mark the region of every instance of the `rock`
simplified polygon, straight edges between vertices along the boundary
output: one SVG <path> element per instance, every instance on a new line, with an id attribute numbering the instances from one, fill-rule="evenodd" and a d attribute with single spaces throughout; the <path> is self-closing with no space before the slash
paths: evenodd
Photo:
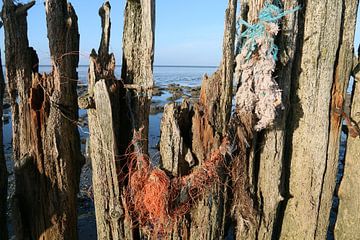
<path id="1" fill-rule="evenodd" d="M 173 102 L 180 99 L 181 97 L 182 99 L 183 93 L 181 92 L 173 92 L 171 97 L 168 97 L 167 100 Z"/>
<path id="2" fill-rule="evenodd" d="M 4 97 L 3 102 L 5 104 L 7 104 L 11 106 L 10 104 L 11 102 L 10 96 L 8 92 L 8 89 L 7 86 L 4 92 L 4 96 L 2 97 Z"/>
<path id="3" fill-rule="evenodd" d="M 164 94 L 163 90 L 156 86 L 155 86 L 152 91 L 152 95 L 155 96 L 162 96 L 160 95 Z"/>
<path id="4" fill-rule="evenodd" d="M 163 105 L 155 104 L 151 104 L 150 109 L 150 115 L 153 115 L 163 112 L 164 108 L 164 106 Z"/>
<path id="5" fill-rule="evenodd" d="M 182 91 L 182 86 L 181 88 L 180 84 L 176 84 L 172 83 L 174 84 L 169 84 L 168 87 L 168 91 L 172 92 L 181 91 Z"/>
<path id="6" fill-rule="evenodd" d="M 191 97 L 195 98 L 199 98 L 200 94 L 200 87 L 193 87 L 195 88 L 191 88 L 190 93 Z"/>
<path id="7" fill-rule="evenodd" d="M 86 138 L 85 147 L 85 151 L 86 165 L 87 163 L 90 167 L 91 165 L 91 155 L 90 146 L 90 142 L 89 138 Z"/>
<path id="8" fill-rule="evenodd" d="M 80 109 L 86 109 L 95 108 L 95 104 L 93 96 L 92 97 L 89 93 L 85 93 L 85 94 L 79 97 L 78 100 L 78 105 Z"/>

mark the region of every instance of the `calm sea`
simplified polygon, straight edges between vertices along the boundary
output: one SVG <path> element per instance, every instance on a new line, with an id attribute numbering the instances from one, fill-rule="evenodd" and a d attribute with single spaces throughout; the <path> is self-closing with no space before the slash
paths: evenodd
<path id="1" fill-rule="evenodd" d="M 165 86 L 172 83 L 177 83 L 181 85 L 188 86 L 196 86 L 200 85 L 201 77 L 205 74 L 211 74 L 216 70 L 216 66 L 154 66 L 154 77 L 155 83 L 159 86 Z M 84 65 L 78 66 L 78 72 L 80 83 L 86 84 L 87 78 L 88 66 Z M 48 66 L 40 66 L 39 71 L 42 72 L 50 72 L 52 67 Z M 117 65 L 115 71 L 116 78 L 120 78 L 121 66 Z"/>

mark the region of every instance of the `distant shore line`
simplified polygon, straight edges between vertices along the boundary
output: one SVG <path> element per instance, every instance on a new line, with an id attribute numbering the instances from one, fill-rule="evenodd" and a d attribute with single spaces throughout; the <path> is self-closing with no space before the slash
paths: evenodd
<path id="1" fill-rule="evenodd" d="M 209 66 L 193 65 L 154 65 L 153 67 L 165 67 L 182 68 L 216 68 L 219 66 Z M 39 65 L 39 67 L 52 67 L 52 65 Z M 82 64 L 80 65 L 78 66 L 80 67 L 88 67 L 88 65 Z M 116 65 L 116 67 L 120 67 L 123 65 Z M 2 67 L 5 67 L 5 65 L 2 65 Z"/>

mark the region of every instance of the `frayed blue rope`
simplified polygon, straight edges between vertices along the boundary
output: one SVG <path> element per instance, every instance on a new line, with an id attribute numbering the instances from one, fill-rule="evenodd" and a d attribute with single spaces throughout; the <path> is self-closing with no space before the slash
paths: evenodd
<path id="1" fill-rule="evenodd" d="M 269 52 L 273 57 L 276 62 L 277 60 L 278 48 L 275 43 L 273 37 L 267 36 L 265 26 L 266 23 L 274 23 L 278 24 L 280 19 L 285 16 L 293 13 L 300 10 L 300 5 L 290 10 L 285 11 L 281 9 L 281 1 L 277 5 L 268 3 L 264 3 L 264 8 L 260 11 L 259 16 L 259 22 L 252 25 L 242 19 L 239 19 L 239 25 L 244 25 L 248 28 L 239 36 L 244 39 L 243 43 L 250 40 L 251 42 L 248 48 L 248 52 L 246 56 L 246 60 L 250 59 L 253 53 L 257 50 L 258 46 L 255 40 L 263 36 L 267 37 L 270 43 L 270 48 Z M 239 50 L 241 50 L 241 46 Z"/>

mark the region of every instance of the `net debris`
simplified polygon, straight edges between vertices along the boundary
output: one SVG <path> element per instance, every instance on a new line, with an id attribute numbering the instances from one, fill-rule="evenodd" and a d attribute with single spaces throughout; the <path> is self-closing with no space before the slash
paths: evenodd
<path id="1" fill-rule="evenodd" d="M 264 8 L 259 12 L 258 22 L 252 25 L 239 18 L 239 23 L 244 25 L 248 28 L 244 32 L 240 34 L 242 45 L 239 53 L 236 58 L 236 68 L 235 72 L 239 81 L 240 86 L 235 97 L 236 108 L 239 113 L 250 112 L 254 112 L 258 120 L 254 130 L 259 131 L 271 126 L 276 118 L 277 110 L 283 108 L 281 90 L 273 75 L 276 65 L 278 49 L 275 43 L 275 38 L 279 31 L 279 23 L 281 18 L 300 9 L 299 7 L 286 11 L 282 10 L 279 6 L 265 2 Z"/>

